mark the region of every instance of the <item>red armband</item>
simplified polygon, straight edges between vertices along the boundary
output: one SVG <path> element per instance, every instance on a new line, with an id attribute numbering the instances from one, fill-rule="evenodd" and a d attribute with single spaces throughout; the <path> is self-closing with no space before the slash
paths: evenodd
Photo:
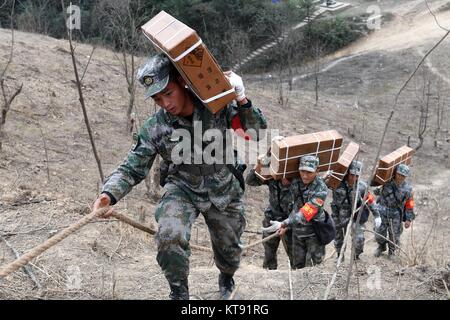
<path id="1" fill-rule="evenodd" d="M 236 115 L 232 118 L 231 127 L 235 132 L 238 136 L 240 136 L 246 140 L 251 140 L 251 136 L 249 134 L 245 134 L 243 126 L 240 119 L 239 115 Z"/>
<path id="2" fill-rule="evenodd" d="M 413 198 L 409 198 L 406 202 L 405 207 L 408 210 L 412 210 L 414 207 L 414 202 Z"/>
<path id="3" fill-rule="evenodd" d="M 318 210 L 318 208 L 314 205 L 310 203 L 306 203 L 299 211 L 302 213 L 308 222 L 317 214 Z"/>
<path id="4" fill-rule="evenodd" d="M 367 203 L 367 204 L 371 205 L 375 200 L 375 197 L 369 192 L 368 192 L 366 197 Z"/>

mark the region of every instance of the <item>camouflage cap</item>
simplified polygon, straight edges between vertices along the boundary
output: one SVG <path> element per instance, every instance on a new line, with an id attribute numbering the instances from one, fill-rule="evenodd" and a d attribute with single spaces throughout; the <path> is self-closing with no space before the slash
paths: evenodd
<path id="1" fill-rule="evenodd" d="M 405 164 L 399 164 L 397 167 L 396 171 L 397 173 L 406 177 L 408 177 L 410 174 L 410 168 Z"/>
<path id="2" fill-rule="evenodd" d="M 299 171 L 305 171 L 314 172 L 316 171 L 318 166 L 319 166 L 319 158 L 315 156 L 309 155 L 308 156 L 304 156 L 300 158 Z"/>
<path id="3" fill-rule="evenodd" d="M 361 161 L 353 160 L 350 165 L 349 168 L 349 173 L 353 175 L 360 176 L 362 171 L 362 163 Z"/>
<path id="4" fill-rule="evenodd" d="M 145 99 L 146 99 L 162 91 L 167 85 L 169 81 L 169 76 L 171 68 L 171 63 L 168 57 L 165 54 L 161 53 L 156 55 L 149 58 L 142 67 L 138 69 L 137 74 L 137 78 L 140 83 L 145 87 Z"/>

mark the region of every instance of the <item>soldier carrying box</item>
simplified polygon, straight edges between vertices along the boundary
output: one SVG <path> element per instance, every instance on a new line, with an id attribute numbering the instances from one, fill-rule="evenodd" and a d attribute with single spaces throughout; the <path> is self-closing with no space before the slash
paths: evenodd
<path id="1" fill-rule="evenodd" d="M 246 178 L 246 183 L 251 186 L 259 186 L 266 185 L 269 189 L 269 205 L 264 212 L 264 217 L 262 223 L 264 228 L 271 226 L 271 221 L 276 221 L 281 222 L 288 218 L 293 208 L 293 198 L 290 190 L 292 178 L 284 178 L 280 180 L 270 179 L 266 179 L 257 172 L 261 172 L 261 167 L 263 167 L 267 170 L 269 170 L 270 164 L 270 149 L 268 154 L 258 158 L 258 161 L 254 168 L 251 169 Z M 275 237 L 263 243 L 264 247 L 264 257 L 263 268 L 271 270 L 277 270 L 277 252 L 280 241 L 280 237 Z M 287 233 L 282 236 L 284 241 L 288 246 L 293 247 L 290 243 L 292 239 Z M 267 237 L 271 234 L 267 232 L 263 232 L 263 238 Z"/>
<path id="2" fill-rule="evenodd" d="M 386 251 L 386 244 L 388 243 L 389 250 L 388 254 L 391 256 L 395 253 L 395 246 L 390 242 L 386 241 L 382 236 L 387 237 L 389 234 L 389 240 L 398 245 L 400 244 L 400 237 L 403 230 L 403 221 L 405 228 L 409 228 L 413 220 L 415 219 L 413 193 L 411 185 L 404 180 L 410 175 L 410 168 L 405 164 L 400 164 L 395 168 L 393 178 L 381 187 L 375 189 L 374 193 L 380 196 L 376 199 L 379 207 L 382 223 L 375 231 L 380 235 L 376 235 L 376 239 L 378 246 L 374 254 L 378 258 L 382 252 Z"/>
<path id="3" fill-rule="evenodd" d="M 139 133 L 137 141 L 122 164 L 105 180 L 101 196 L 95 201 L 94 210 L 104 206 L 113 205 L 121 199 L 147 176 L 155 158 L 159 153 L 163 160 L 174 164 L 165 180 L 165 193 L 158 205 L 155 216 L 159 226 L 156 238 L 158 251 L 157 260 L 170 286 L 170 299 L 189 299 L 188 281 L 190 252 L 189 245 L 192 225 L 199 214 L 203 214 L 210 233 L 215 262 L 220 271 L 219 284 L 221 298 L 227 299 L 234 289 L 233 276 L 239 265 L 242 250 L 241 237 L 246 225 L 243 202 L 243 186 L 235 170 L 237 163 L 229 164 L 222 162 L 210 164 L 203 163 L 197 164 L 194 158 L 197 150 L 202 150 L 212 142 L 201 141 L 199 146 L 193 136 L 195 123 L 201 123 L 204 132 L 209 129 L 220 130 L 225 140 L 227 129 L 231 128 L 232 124 L 239 123 L 243 130 L 253 129 L 257 132 L 267 127 L 265 117 L 246 97 L 242 79 L 234 73 L 230 73 L 228 77 L 236 92 L 237 105 L 230 103 L 215 114 L 211 113 L 189 89 L 168 58 L 162 53 L 150 58 L 138 71 L 138 80 L 144 86 L 146 99 L 151 97 L 161 108 L 145 122 Z M 181 163 L 174 162 L 174 149 L 181 141 L 173 133 L 179 128 L 190 134 L 190 157 Z M 112 209 L 103 216 L 110 217 Z M 224 154 L 230 153 L 226 149 Z"/>
<path id="4" fill-rule="evenodd" d="M 364 205 L 358 225 L 353 224 L 354 234 L 356 238 L 355 259 L 359 259 L 360 254 L 363 252 L 365 239 L 363 230 L 368 219 L 369 213 L 368 207 L 375 217 L 374 222 L 376 227 L 380 227 L 381 219 L 376 205 L 374 196 L 368 191 L 364 202 L 362 199 L 368 187 L 367 183 L 360 178 L 362 167 L 362 162 L 353 160 L 350 165 L 348 171 L 343 180 L 333 193 L 333 199 L 331 203 L 332 215 L 336 228 L 336 237 L 334 243 L 338 258 L 344 241 L 345 232 L 352 216 L 352 212 L 354 207 L 354 202 L 356 190 L 358 190 L 359 195 L 357 199 L 357 203 L 356 212 L 359 212 L 359 206 Z M 356 213 L 353 218 L 356 223 L 357 219 Z"/>
<path id="5" fill-rule="evenodd" d="M 312 224 L 316 221 L 324 222 L 326 218 L 326 214 L 323 208 L 328 190 L 324 180 L 318 175 L 319 157 L 308 155 L 300 158 L 300 164 L 298 170 L 300 177 L 293 180 L 291 190 L 294 201 L 293 209 L 288 218 L 281 222 L 277 221 L 270 221 L 271 226 L 263 229 L 263 231 L 268 233 L 277 232 L 282 236 L 286 233 L 292 238 L 288 245 L 288 253 L 291 263 L 292 269 L 300 269 L 305 267 L 307 262 L 305 257 L 310 256 L 314 265 L 320 264 L 323 260 L 325 252 L 325 247 L 320 241 Z"/>

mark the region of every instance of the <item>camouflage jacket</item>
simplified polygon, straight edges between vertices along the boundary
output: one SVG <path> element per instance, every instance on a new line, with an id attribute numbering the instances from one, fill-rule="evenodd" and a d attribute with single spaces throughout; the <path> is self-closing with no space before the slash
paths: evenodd
<path id="1" fill-rule="evenodd" d="M 287 223 L 290 225 L 294 225 L 300 234 L 304 236 L 310 236 L 314 234 L 311 220 L 314 219 L 318 221 L 324 221 L 325 219 L 324 206 L 328 191 L 328 189 L 323 179 L 318 175 L 313 182 L 306 186 L 301 179 L 297 178 L 293 180 L 291 190 L 294 201 L 293 209 L 288 219 Z M 305 223 L 300 223 L 300 215 L 304 216 L 307 222 Z"/>
<path id="2" fill-rule="evenodd" d="M 172 162 L 172 149 L 180 143 L 180 139 L 171 136 L 175 129 L 184 129 L 191 136 L 190 163 L 194 164 L 195 155 L 200 153 L 200 157 L 206 145 L 216 141 L 198 142 L 194 141 L 194 122 L 201 125 L 202 138 L 204 132 L 209 129 L 217 129 L 226 137 L 225 130 L 231 128 L 232 122 L 238 118 L 244 130 L 251 129 L 256 130 L 256 139 L 262 138 L 258 136 L 259 130 L 267 128 L 265 117 L 258 108 L 252 106 L 250 101 L 244 106 L 238 106 L 231 104 L 214 115 L 197 99 L 195 99 L 195 108 L 192 117 L 192 122 L 185 118 L 172 115 L 162 108 L 147 120 L 140 130 L 136 144 L 132 148 L 123 162 L 105 181 L 102 192 L 109 194 L 112 198 L 112 204 L 123 198 L 132 188 L 143 180 L 147 175 L 157 154 L 161 156 L 163 161 Z M 172 165 L 166 181 L 173 183 L 185 192 L 200 211 L 208 210 L 212 202 L 219 210 L 223 211 L 233 199 L 240 198 L 243 192 L 238 181 L 226 166 L 209 176 L 200 176 L 190 172 L 176 170 L 176 166 Z"/>
<path id="3" fill-rule="evenodd" d="M 349 218 L 353 209 L 353 199 L 355 199 L 356 187 L 354 191 L 352 184 L 350 186 L 345 179 L 333 192 L 333 198 L 331 204 L 331 208 L 334 216 L 337 216 L 341 218 Z M 379 217 L 378 207 L 376 204 L 374 196 L 368 191 L 366 198 L 367 202 L 366 206 L 367 206 L 375 217 Z M 362 202 L 363 197 L 368 187 L 367 183 L 360 179 L 358 179 L 358 186 L 359 196 L 356 208 L 357 210 L 359 208 Z M 368 217 L 361 216 L 360 222 L 365 223 Z"/>
<path id="4" fill-rule="evenodd" d="M 412 187 L 404 180 L 400 186 L 396 185 L 393 179 L 382 186 L 382 187 L 375 189 L 374 193 L 378 195 L 377 202 L 380 207 L 380 213 L 390 218 L 392 218 L 398 214 L 400 214 L 404 222 L 414 220 L 415 216 L 414 211 L 414 204 Z"/>
<path id="5" fill-rule="evenodd" d="M 246 178 L 246 184 L 253 186 L 258 186 L 267 185 L 269 189 L 269 206 L 266 211 L 271 210 L 272 212 L 271 217 L 275 219 L 279 220 L 287 218 L 292 210 L 293 206 L 293 200 L 292 193 L 290 190 L 292 184 L 286 185 L 286 186 L 282 184 L 281 180 L 270 180 L 264 181 L 258 178 L 255 173 L 255 169 L 251 169 Z"/>

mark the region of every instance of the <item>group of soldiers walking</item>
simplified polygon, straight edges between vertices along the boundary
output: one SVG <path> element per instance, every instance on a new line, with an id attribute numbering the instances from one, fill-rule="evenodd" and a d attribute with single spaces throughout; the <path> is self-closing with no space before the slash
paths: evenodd
<path id="1" fill-rule="evenodd" d="M 170 299 L 189 299 L 189 288 L 188 284 L 191 228 L 199 214 L 203 215 L 210 234 L 215 264 L 220 271 L 218 282 L 221 299 L 228 299 L 235 288 L 233 276 L 239 266 L 242 250 L 241 237 L 246 226 L 245 210 L 242 199 L 246 183 L 254 186 L 266 184 L 269 188 L 269 207 L 264 211 L 263 236 L 276 232 L 280 235 L 264 243 L 265 251 L 264 268 L 277 269 L 277 250 L 280 240 L 286 249 L 292 268 L 299 269 L 311 264 L 318 264 L 323 261 L 325 247 L 315 233 L 314 223 L 327 221 L 327 214 L 324 207 L 328 191 L 325 181 L 318 173 L 319 159 L 314 156 L 301 157 L 298 178 L 262 181 L 255 175 L 255 168 L 251 169 L 245 180 L 235 152 L 234 164 L 224 164 L 220 161 L 210 164 L 195 162 L 198 150 L 203 150 L 215 141 L 202 141 L 199 147 L 192 138 L 191 150 L 181 163 L 174 163 L 173 152 L 182 140 L 173 134 L 176 130 L 181 129 L 193 136 L 196 123 L 201 123 L 202 134 L 210 129 L 219 130 L 226 136 L 225 131 L 229 129 L 259 132 L 267 127 L 267 122 L 262 112 L 246 96 L 242 79 L 233 72 L 226 74 L 236 93 L 236 104 L 231 103 L 215 114 L 211 113 L 193 93 L 167 57 L 162 53 L 150 58 L 138 71 L 137 78 L 145 89 L 145 98 L 151 98 L 161 108 L 144 123 L 132 148 L 123 162 L 104 182 L 102 193 L 94 203 L 94 209 L 113 205 L 119 201 L 147 176 L 156 157 L 161 156 L 166 175 L 161 180 L 165 190 L 156 210 L 155 217 L 158 224 L 156 239 L 158 253 L 156 259 L 170 285 Z M 403 179 L 410 174 L 408 166 L 400 165 L 393 180 L 374 193 L 380 195 L 376 201 L 370 192 L 363 198 L 368 185 L 360 179 L 361 162 L 353 162 L 348 174 L 339 188 L 333 192 L 332 215 L 337 227 L 336 250 L 340 252 L 346 226 L 353 217 L 352 210 L 354 199 L 373 213 L 379 234 L 385 236 L 388 232 L 392 242 L 398 244 L 404 220 L 406 229 L 414 218 L 411 188 Z M 364 209 L 358 225 L 354 227 L 357 240 L 357 258 L 362 253 L 364 242 L 363 224 L 367 221 L 367 213 Z M 386 249 L 386 238 L 377 238 L 379 245 L 377 256 Z M 107 219 L 112 213 L 112 208 L 102 216 Z M 394 253 L 395 247 L 389 244 L 389 254 Z M 261 139 L 256 133 L 255 140 Z"/>
<path id="2" fill-rule="evenodd" d="M 353 220 L 352 229 L 352 234 L 355 238 L 355 252 L 354 259 L 359 259 L 364 250 L 365 237 L 364 236 L 365 226 L 371 212 L 374 218 L 375 238 L 378 246 L 373 256 L 378 257 L 389 247 L 388 255 L 392 256 L 400 242 L 400 236 L 404 227 L 408 228 L 415 217 L 413 210 L 414 204 L 411 186 L 404 179 L 410 175 L 410 169 L 406 164 L 397 165 L 393 178 L 384 185 L 375 189 L 373 195 L 368 189 L 367 183 L 360 178 L 362 171 L 362 162 L 354 160 L 340 185 L 332 193 L 331 210 L 336 232 L 334 244 L 338 259 L 341 252 L 348 224 Z M 260 161 L 248 174 L 246 180 L 247 184 L 254 186 L 268 185 L 269 189 L 269 205 L 264 213 L 263 226 L 263 239 L 283 227 L 283 221 L 297 215 L 298 211 L 302 212 L 302 207 L 309 199 L 320 199 L 321 205 L 317 205 L 317 200 L 311 206 L 319 209 L 313 219 L 323 219 L 323 204 L 328 192 L 324 179 L 317 175 L 312 182 L 304 181 L 305 163 L 318 163 L 318 159 L 314 156 L 305 156 L 300 159 L 299 177 L 279 180 L 261 180 L 255 173 L 261 165 Z M 310 223 L 301 220 L 292 226 L 288 232 L 280 232 L 282 240 L 290 260 L 291 267 L 295 269 L 302 268 L 307 264 L 314 265 L 321 263 L 325 252 L 325 245 L 319 243 L 316 235 L 310 227 Z M 280 238 L 273 238 L 264 242 L 265 254 L 263 267 L 270 270 L 277 269 L 277 254 Z M 311 165 L 311 171 L 316 170 L 316 166 Z M 303 191 L 303 199 L 299 195 Z M 307 198 L 307 201 L 298 201 Z M 374 194 L 379 196 L 376 200 Z M 309 261 L 304 261 L 307 256 Z"/>

